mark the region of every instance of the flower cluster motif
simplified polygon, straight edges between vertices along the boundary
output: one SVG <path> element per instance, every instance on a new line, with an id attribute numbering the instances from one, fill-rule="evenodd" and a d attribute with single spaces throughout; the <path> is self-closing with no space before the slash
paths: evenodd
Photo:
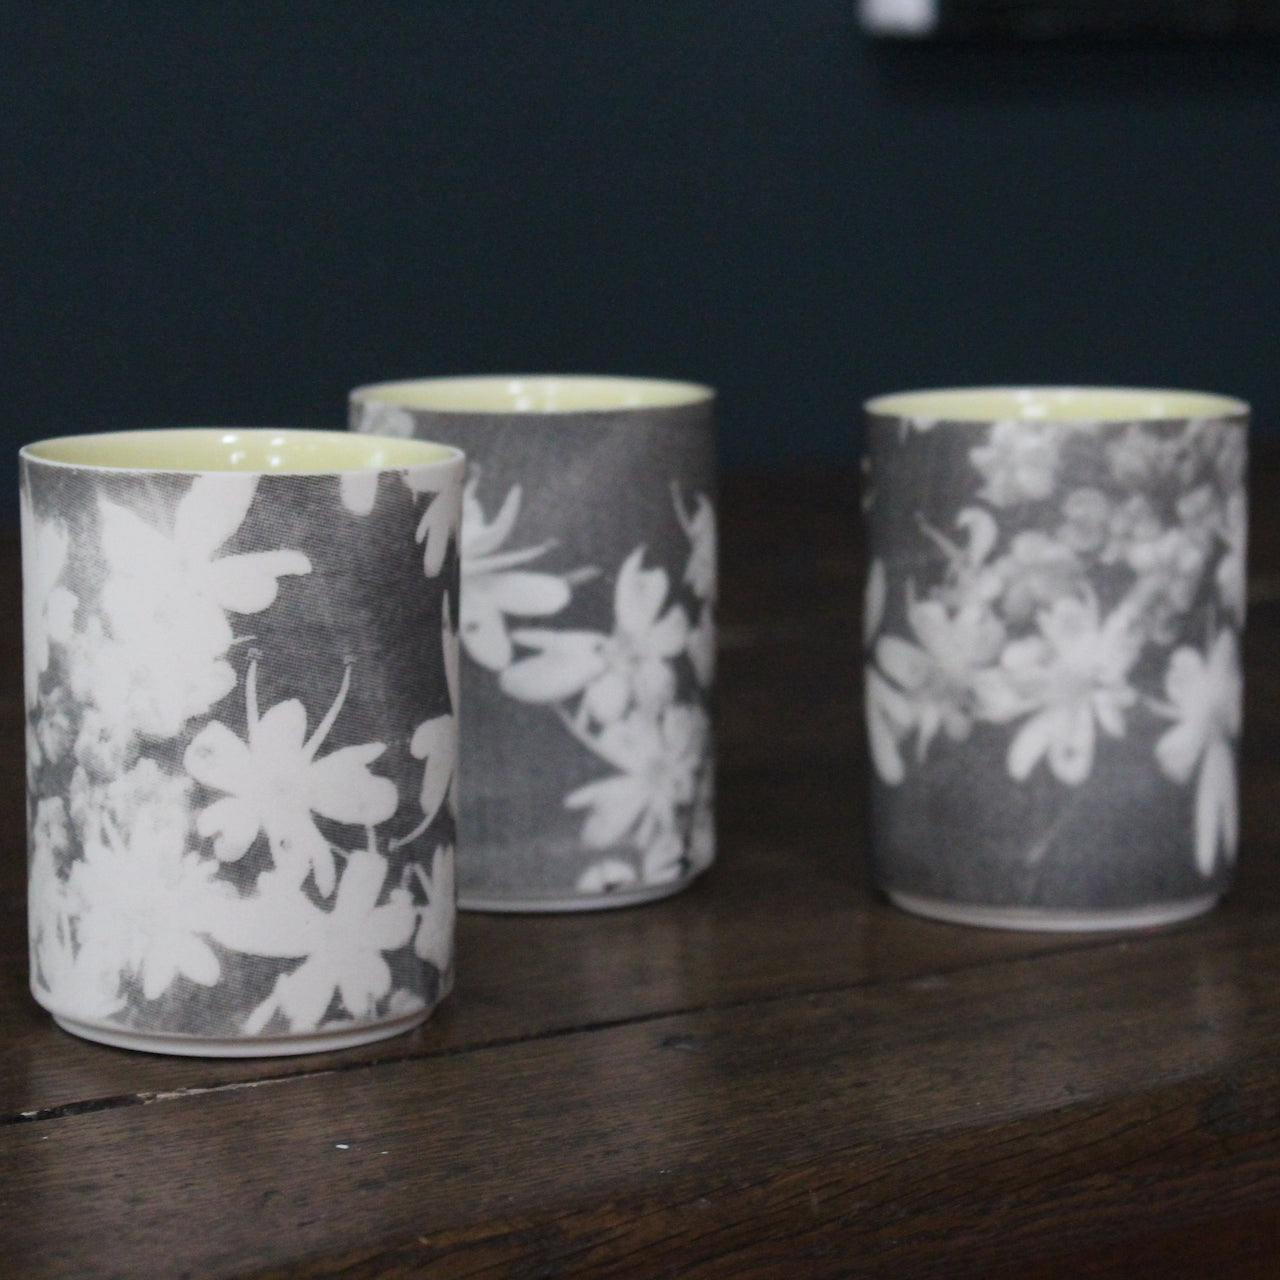
<path id="1" fill-rule="evenodd" d="M 1235 856 L 1238 834 L 1234 745 L 1240 732 L 1241 681 L 1236 630 L 1243 625 L 1246 511 L 1244 426 L 1232 421 L 1194 420 L 1173 430 L 1136 422 L 1111 429 L 1095 423 L 997 422 L 968 453 L 974 476 L 971 499 L 952 517 L 953 532 L 918 521 L 923 546 L 935 548 L 940 569 L 929 583 L 915 576 L 893 583 L 882 560 L 870 565 L 865 612 L 867 737 L 876 774 L 885 785 L 899 786 L 946 741 L 965 741 L 981 723 L 1007 731 L 1006 771 L 1022 782 L 1043 768 L 1063 787 L 1079 788 L 1091 777 L 1102 741 L 1124 739 L 1136 717 L 1169 722 L 1153 748 L 1156 767 L 1175 786 L 1195 786 L 1195 862 L 1203 876 Z M 895 590 L 907 634 L 885 626 Z M 1207 637 L 1204 649 L 1178 640 L 1196 632 Z M 1163 671 L 1161 685 L 1143 687 L 1153 671 Z"/>
<path id="2" fill-rule="evenodd" d="M 464 501 L 462 545 L 462 645 L 469 658 L 495 673 L 501 691 L 517 701 L 552 708 L 564 730 L 612 772 L 572 790 L 563 800 L 567 809 L 584 812 L 581 843 L 601 855 L 579 875 L 576 891 L 589 894 L 670 882 L 709 865 L 715 854 L 711 815 L 710 720 L 704 703 L 714 676 L 717 547 L 714 508 L 708 496 L 698 492 L 687 505 L 677 486 L 672 487 L 674 513 L 690 544 L 681 582 L 674 588 L 666 568 L 647 566 L 643 545 L 628 553 L 614 578 L 611 631 L 510 625 L 509 620 L 557 615 L 569 602 L 575 587 L 600 576 L 594 568 L 561 575 L 522 568 L 551 549 L 550 543 L 506 551 L 500 549 L 514 531 L 523 497 L 519 484 L 509 489 L 491 521 L 478 501 L 474 476 Z"/>

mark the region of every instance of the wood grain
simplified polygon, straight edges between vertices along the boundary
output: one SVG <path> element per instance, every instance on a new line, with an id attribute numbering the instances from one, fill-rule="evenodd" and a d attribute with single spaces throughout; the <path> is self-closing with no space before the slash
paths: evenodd
<path id="1" fill-rule="evenodd" d="M 27 1209 L 9 1230 L 9 1255 L 24 1275 L 85 1274 L 99 1255 L 104 1224 L 113 1224 L 112 1258 L 123 1274 L 141 1274 L 166 1255 L 177 1273 L 234 1274 L 258 1260 L 271 1266 L 361 1252 L 368 1267 L 387 1245 L 415 1245 L 434 1275 L 504 1274 L 513 1235 L 542 1220 L 555 1228 L 528 1243 L 539 1266 L 587 1262 L 601 1274 L 627 1274 L 608 1255 L 680 1262 L 679 1275 L 766 1275 L 780 1255 L 754 1253 L 763 1235 L 808 1258 L 807 1275 L 840 1275 L 852 1258 L 952 1275 L 947 1233 L 962 1235 L 967 1266 L 1035 1256 L 1040 1214 L 1090 1208 L 1057 1245 L 1092 1242 L 1118 1230 L 1250 1207 L 1280 1194 L 1275 1070 L 1280 972 L 1272 966 L 1276 913 L 1241 917 L 1230 943 L 1190 950 L 1174 935 L 1001 965 L 998 989 L 987 970 L 658 1018 L 424 1060 L 352 1065 L 279 1082 L 181 1095 L 6 1128 L 0 1134 L 0 1169 L 23 1169 Z M 691 1214 L 702 1238 L 691 1253 L 680 1222 Z"/>
<path id="2" fill-rule="evenodd" d="M 128 1053 L 84 1043 L 57 1030 L 26 992 L 16 543 L 0 543 L 0 795 L 8 852 L 0 893 L 0 1270 L 22 1277 L 655 1277 L 1017 1277 L 1271 1277 L 1280 1237 L 1280 859 L 1272 814 L 1280 797 L 1280 524 L 1266 486 L 1255 513 L 1240 883 L 1218 911 L 1180 928 L 1129 936 L 1008 934 L 928 923 L 894 911 L 868 889 L 863 865 L 856 481 L 847 469 L 732 477 L 723 494 L 724 634 L 718 711 L 720 861 L 698 885 L 661 905 L 571 917 L 461 917 L 457 992 L 419 1032 L 362 1049 L 295 1059 L 217 1062 Z"/>

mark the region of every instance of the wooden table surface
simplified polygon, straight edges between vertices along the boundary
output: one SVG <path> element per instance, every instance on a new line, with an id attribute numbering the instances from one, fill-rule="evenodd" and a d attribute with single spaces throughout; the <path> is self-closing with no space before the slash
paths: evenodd
<path id="1" fill-rule="evenodd" d="M 724 488 L 719 863 L 691 890 L 660 904 L 573 917 L 460 917 L 457 991 L 421 1030 L 365 1048 L 300 1058 L 230 1061 L 165 1058 L 87 1044 L 58 1030 L 27 992 L 18 557 L 13 537 L 0 545 L 0 921 L 0 1274 L 28 1277 L 539 1277 L 560 1275 L 722 1277 L 1274 1277 L 1280 1274 L 1280 864 L 1272 814 L 1280 795 L 1280 677 L 1272 661 L 1280 631 L 1280 518 L 1270 484 L 1256 487 L 1242 852 L 1238 886 L 1216 912 L 1179 928 L 1125 936 L 1019 934 L 936 924 L 898 913 L 868 890 L 863 858 L 856 477 L 846 471 L 729 477 Z"/>

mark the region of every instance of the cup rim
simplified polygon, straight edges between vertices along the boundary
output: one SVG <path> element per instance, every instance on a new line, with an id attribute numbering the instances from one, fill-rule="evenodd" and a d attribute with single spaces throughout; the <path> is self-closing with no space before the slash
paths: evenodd
<path id="1" fill-rule="evenodd" d="M 391 471 L 464 465 L 465 453 L 454 445 L 414 439 L 362 435 L 345 430 L 289 427 L 194 426 L 145 428 L 56 436 L 29 442 L 19 449 L 19 458 L 27 463 L 109 473 L 309 475 Z M 251 456 L 231 457 L 220 465 L 200 465 L 182 460 L 183 450 L 233 451 L 238 444 L 252 450 Z M 272 447 L 294 453 L 296 457 L 272 455 Z M 131 450 L 140 456 L 130 459 Z"/>
<path id="2" fill-rule="evenodd" d="M 1013 384 L 912 390 L 880 394 L 864 401 L 864 411 L 869 415 L 938 421 L 984 423 L 1004 420 L 1094 422 L 1163 421 L 1249 416 L 1250 406 L 1244 399 L 1218 393 L 1176 388 L 1057 384 Z"/>
<path id="3" fill-rule="evenodd" d="M 627 375 L 542 373 L 538 374 L 484 374 L 400 379 L 360 385 L 349 392 L 349 402 L 387 404 L 407 410 L 459 417 L 493 416 L 564 417 L 677 409 L 712 402 L 717 394 L 712 386 L 692 381 Z"/>

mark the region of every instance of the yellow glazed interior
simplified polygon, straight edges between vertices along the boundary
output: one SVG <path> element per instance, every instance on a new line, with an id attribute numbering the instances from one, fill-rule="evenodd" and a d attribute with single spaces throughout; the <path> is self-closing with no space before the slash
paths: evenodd
<path id="1" fill-rule="evenodd" d="M 357 402 L 370 401 L 429 411 L 471 413 L 553 413 L 602 412 L 679 406 L 709 400 L 715 393 L 708 387 L 693 383 L 655 379 L 577 375 L 553 376 L 516 376 L 498 375 L 423 379 L 383 383 L 356 389 L 351 395 Z"/>
<path id="2" fill-rule="evenodd" d="M 1098 421 L 1166 420 L 1244 415 L 1249 409 L 1243 401 L 1215 394 L 1174 390 L 1074 387 L 992 388 L 938 390 L 888 394 L 868 401 L 866 407 L 870 413 L 907 418 L 975 422 L 1014 420 Z"/>
<path id="3" fill-rule="evenodd" d="M 27 445 L 21 452 L 33 459 L 76 466 L 137 470 L 193 471 L 242 471 L 296 473 L 402 468 L 440 463 L 461 456 L 453 447 L 421 441 L 362 435 L 340 431 L 264 428 L 172 428 L 93 434 L 55 438 Z"/>

